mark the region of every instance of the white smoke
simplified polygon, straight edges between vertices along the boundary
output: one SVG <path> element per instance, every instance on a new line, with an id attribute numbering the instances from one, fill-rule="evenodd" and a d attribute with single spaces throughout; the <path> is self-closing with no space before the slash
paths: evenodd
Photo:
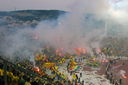
<path id="1" fill-rule="evenodd" d="M 64 51 L 70 53 L 74 53 L 74 48 L 86 48 L 93 56 L 92 49 L 93 48 L 100 48 L 100 43 L 105 36 L 106 36 L 105 33 L 106 31 L 105 26 L 106 22 L 109 22 L 107 31 L 109 31 L 113 27 L 111 22 L 114 22 L 114 27 L 119 26 L 116 24 L 121 24 L 120 27 L 126 28 L 126 23 L 124 26 L 122 22 L 116 22 L 117 20 L 114 19 L 112 15 L 113 13 L 109 11 L 112 8 L 110 4 L 105 0 L 82 0 L 80 1 L 75 1 L 71 6 L 67 6 L 69 7 L 71 12 L 67 13 L 66 14 L 66 15 L 61 16 L 55 21 L 43 21 L 38 24 L 35 29 L 30 28 L 18 29 L 15 32 L 7 34 L 1 42 L 0 44 L 1 50 L 2 53 L 6 56 L 14 56 L 14 55 L 22 57 L 26 57 L 33 56 L 34 53 L 39 50 L 42 49 L 43 46 L 48 45 L 56 49 L 59 48 L 64 48 Z M 35 34 L 36 36 L 36 40 L 32 37 L 34 37 Z M 126 18 L 121 18 L 121 20 L 124 20 Z M 2 31 L 6 34 L 8 32 Z M 109 12 L 110 12 L 110 16 L 108 16 Z"/>

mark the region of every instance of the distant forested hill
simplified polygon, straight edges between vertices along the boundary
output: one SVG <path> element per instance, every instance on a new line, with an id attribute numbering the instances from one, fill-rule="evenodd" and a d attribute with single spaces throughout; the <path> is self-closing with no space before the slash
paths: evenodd
<path id="1" fill-rule="evenodd" d="M 38 20 L 39 21 L 43 19 L 57 19 L 59 15 L 66 13 L 64 11 L 54 10 L 20 10 L 18 11 L 14 11 L 4 12 L 0 12 L 0 17 L 10 16 L 11 17 L 15 19 L 20 19 L 18 20 L 26 21 L 30 20 L 30 21 L 34 20 Z"/>
<path id="2" fill-rule="evenodd" d="M 55 10 L 19 10 L 17 11 L 5 11 L 7 12 L 3 11 L 0 11 L 0 28 L 1 26 L 4 27 L 9 27 L 7 28 L 16 27 L 22 27 L 31 26 L 35 26 L 42 20 L 56 20 L 59 16 L 64 14 L 66 13 L 65 11 Z"/>

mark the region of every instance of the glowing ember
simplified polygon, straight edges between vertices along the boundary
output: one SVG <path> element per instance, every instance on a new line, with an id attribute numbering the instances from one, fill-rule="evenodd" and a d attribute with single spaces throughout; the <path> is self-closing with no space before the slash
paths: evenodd
<path id="1" fill-rule="evenodd" d="M 40 72 L 40 71 L 39 67 L 35 67 L 32 69 L 36 72 Z"/>
<path id="2" fill-rule="evenodd" d="M 88 51 L 84 48 L 75 48 L 76 54 L 78 55 L 82 54 L 86 54 L 87 52 Z"/>
<path id="3" fill-rule="evenodd" d="M 124 79 L 127 79 L 127 75 L 126 77 L 123 73 L 122 76 Z"/>

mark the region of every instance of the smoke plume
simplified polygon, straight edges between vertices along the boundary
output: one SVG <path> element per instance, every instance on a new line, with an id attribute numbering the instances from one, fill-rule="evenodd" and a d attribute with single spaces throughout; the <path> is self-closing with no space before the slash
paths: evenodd
<path id="1" fill-rule="evenodd" d="M 102 39 L 112 32 L 109 32 L 114 29 L 117 30 L 117 28 L 121 29 L 126 30 L 127 25 L 126 23 L 128 22 L 123 22 L 127 19 L 123 18 L 128 16 L 127 15 L 123 17 L 118 19 L 118 16 L 113 15 L 119 12 L 116 11 L 124 11 L 122 10 L 115 10 L 110 3 L 105 0 L 80 0 L 82 1 L 77 2 L 79 1 L 74 2 L 71 6 L 67 6 L 70 8 L 71 12 L 69 12 L 64 15 L 60 16 L 57 20 L 53 21 L 48 20 L 42 21 L 37 25 L 34 29 L 29 27 L 20 29 L 19 28 L 15 28 L 16 30 L 8 33 L 4 28 L 1 28 L 1 32 L 0 33 L 4 35 L 4 37 L 0 43 L 0 53 L 6 56 L 14 56 L 14 55 L 18 56 L 22 58 L 23 57 L 27 58 L 34 55 L 33 54 L 37 51 L 41 50 L 43 46 L 50 46 L 54 48 L 55 49 L 59 48 L 63 48 L 64 49 L 64 53 L 69 53 L 73 54 L 74 52 L 74 48 L 86 48 L 88 52 L 92 55 L 93 55 L 92 48 L 100 48 Z M 126 13 L 127 11 L 125 10 L 124 12 Z M 123 33 L 121 35 L 125 33 L 123 31 Z M 122 17 L 124 15 L 120 16 Z"/>

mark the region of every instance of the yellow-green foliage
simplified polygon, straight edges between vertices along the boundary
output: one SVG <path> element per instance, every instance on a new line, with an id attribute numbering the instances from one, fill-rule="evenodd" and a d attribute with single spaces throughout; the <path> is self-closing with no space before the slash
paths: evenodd
<path id="1" fill-rule="evenodd" d="M 101 64 L 100 63 L 96 61 L 90 62 L 91 61 L 87 61 L 86 64 L 90 66 L 97 67 Z"/>

